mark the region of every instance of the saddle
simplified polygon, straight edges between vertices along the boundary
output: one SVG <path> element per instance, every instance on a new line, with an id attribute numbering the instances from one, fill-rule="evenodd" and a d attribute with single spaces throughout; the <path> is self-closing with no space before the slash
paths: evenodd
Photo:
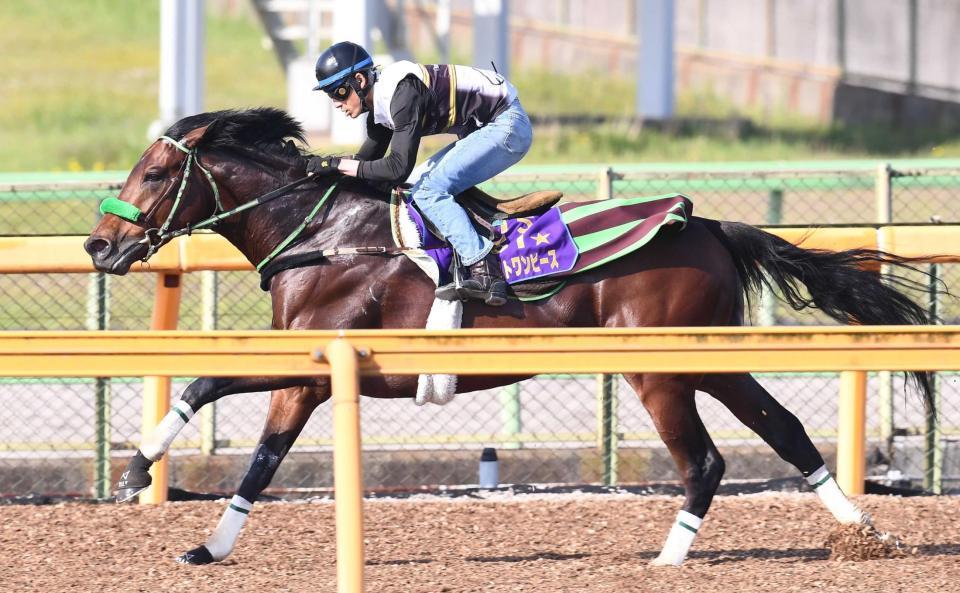
<path id="1" fill-rule="evenodd" d="M 457 203 L 463 207 L 477 231 L 493 241 L 496 237 L 495 227 L 505 220 L 523 217 L 533 217 L 544 213 L 557 204 L 563 196 L 563 192 L 552 190 L 542 190 L 529 193 L 513 198 L 497 198 L 474 186 L 455 196 Z M 441 241 L 446 242 L 445 237 L 424 217 L 425 226 L 431 234 Z M 401 195 L 410 192 L 410 186 L 402 185 L 395 188 L 395 192 Z"/>
<path id="2" fill-rule="evenodd" d="M 535 216 L 541 214 L 558 203 L 564 194 L 560 191 L 548 190 L 535 191 L 513 198 L 498 198 L 490 195 L 474 185 L 454 198 L 469 212 L 491 224 L 497 221 L 511 218 Z"/>

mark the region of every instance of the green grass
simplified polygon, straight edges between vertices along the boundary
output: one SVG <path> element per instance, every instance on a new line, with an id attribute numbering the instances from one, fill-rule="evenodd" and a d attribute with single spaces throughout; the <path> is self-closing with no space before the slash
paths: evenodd
<path id="1" fill-rule="evenodd" d="M 130 168 L 148 143 L 147 128 L 158 112 L 159 46 L 159 1 L 98 0 L 45 1 L 9 0 L 0 4 L 0 22 L 4 23 L 0 48 L 0 139 L 0 170 L 93 170 Z M 211 14 L 206 27 L 207 67 L 205 106 L 208 110 L 257 105 L 285 106 L 284 80 L 273 54 L 261 47 L 259 25 L 248 19 Z"/>
<path id="2" fill-rule="evenodd" d="M 7 0 L 0 4 L 0 73 L 0 171 L 70 171 L 129 170 L 147 144 L 147 127 L 156 116 L 159 67 L 159 2 L 119 0 Z M 568 127 L 540 126 L 535 131 L 535 144 L 523 163 L 617 163 L 663 161 L 710 161 L 876 157 L 960 157 L 960 136 L 941 131 L 915 130 L 897 132 L 878 126 L 857 129 L 813 124 L 784 111 L 742 112 L 707 89 L 678 96 L 678 114 L 683 117 L 748 118 L 763 124 L 731 135 L 729 131 L 698 128 L 671 133 L 622 125 Z M 262 28 L 247 10 L 237 16 L 213 9 L 210 2 L 206 24 L 206 110 L 264 105 L 286 106 L 284 76 L 272 51 L 261 47 Z M 529 113 L 540 115 L 591 113 L 625 118 L 631 115 L 634 101 L 634 81 L 602 72 L 567 74 L 515 69 L 511 76 Z M 450 141 L 448 136 L 425 141 L 422 156 Z M 432 62 L 437 57 L 424 54 L 419 59 Z"/>

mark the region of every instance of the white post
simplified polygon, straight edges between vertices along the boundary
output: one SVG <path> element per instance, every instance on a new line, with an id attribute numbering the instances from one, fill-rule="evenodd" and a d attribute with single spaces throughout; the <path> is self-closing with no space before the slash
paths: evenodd
<path id="1" fill-rule="evenodd" d="M 638 67 L 637 74 L 636 111 L 638 117 L 655 120 L 666 120 L 674 116 L 674 0 L 639 0 L 642 8 L 636 13 L 639 20 L 636 28 L 639 34 L 637 63 Z"/>
<path id="2" fill-rule="evenodd" d="M 318 0 L 308 0 L 308 33 L 305 53 L 287 63 L 287 111 L 300 122 L 308 133 L 330 133 L 333 105 L 324 93 L 312 90 L 316 84 L 315 69 L 317 59 L 320 53 L 321 13 Z M 314 146 L 313 149 L 322 153 L 326 152 L 323 146 Z"/>
<path id="3" fill-rule="evenodd" d="M 207 270 L 201 272 L 201 291 L 202 331 L 213 331 L 218 328 L 219 272 Z M 201 454 L 206 455 L 211 455 L 215 453 L 216 445 L 216 402 L 212 402 L 200 408 L 200 426 Z"/>
<path id="4" fill-rule="evenodd" d="M 351 41 L 362 46 L 373 56 L 375 50 L 372 46 L 371 27 L 372 23 L 377 22 L 375 11 L 378 4 L 373 0 L 336 0 L 333 20 L 334 42 Z M 361 144 L 365 137 L 365 122 L 367 115 L 362 115 L 354 120 L 347 117 L 338 112 L 331 115 L 331 139 L 332 143 L 339 146 L 348 147 Z M 332 110 L 332 103 L 327 107 Z"/>
<path id="5" fill-rule="evenodd" d="M 880 434 L 883 439 L 887 456 L 892 459 L 895 424 L 892 379 L 891 371 L 880 371 L 877 373 L 880 425 Z M 887 163 L 881 163 L 877 169 L 875 181 L 876 213 L 876 221 L 880 224 L 889 224 L 893 222 L 892 167 Z M 885 275 L 890 272 L 889 266 L 881 266 L 880 274 Z M 888 248 L 881 243 L 877 246 L 881 250 Z M 878 234 L 878 238 L 882 241 L 883 234 Z"/>
<path id="6" fill-rule="evenodd" d="M 152 124 L 149 133 L 150 138 L 157 136 L 171 124 L 186 116 L 200 113 L 203 109 L 204 79 L 204 0 L 161 0 L 161 41 L 160 58 L 159 119 Z"/>
<path id="7" fill-rule="evenodd" d="M 307 5 L 307 22 L 308 24 L 305 56 L 315 58 L 320 54 L 320 39 L 321 17 L 319 8 L 319 4 L 317 0 L 308 0 Z"/>
<path id="8" fill-rule="evenodd" d="M 445 64 L 450 62 L 450 39 L 449 35 L 451 18 L 450 7 L 450 0 L 437 0 L 437 6 L 435 27 L 439 46 L 440 62 Z"/>
<path id="9" fill-rule="evenodd" d="M 473 24 L 473 65 L 478 68 L 492 69 L 491 61 L 495 64 L 498 72 L 505 77 L 509 77 L 510 62 L 509 47 L 509 0 L 473 0 L 474 19 Z"/>
<path id="10" fill-rule="evenodd" d="M 312 90 L 316 85 L 315 66 L 318 55 L 305 55 L 292 60 L 287 67 L 287 109 L 290 114 L 302 123 L 305 130 L 309 133 L 321 133 L 329 131 L 334 113 L 332 103 L 324 93 Z M 316 146 L 312 148 L 324 153 L 323 147 Z"/>

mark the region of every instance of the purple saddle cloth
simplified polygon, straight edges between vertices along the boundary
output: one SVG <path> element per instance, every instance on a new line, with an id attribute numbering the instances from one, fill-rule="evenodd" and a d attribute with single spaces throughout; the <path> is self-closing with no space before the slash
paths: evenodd
<path id="1" fill-rule="evenodd" d="M 623 198 L 585 202 L 564 203 L 536 216 L 511 218 L 497 223 L 495 242 L 505 279 L 510 285 L 551 276 L 568 276 L 594 268 L 629 254 L 651 241 L 663 227 L 684 228 L 693 210 L 692 201 L 680 194 L 667 194 L 662 196 Z M 439 266 L 442 284 L 450 281 L 451 247 L 428 230 L 421 213 L 410 203 L 410 195 L 404 195 L 403 202 L 419 233 L 422 248 Z"/>
<path id="2" fill-rule="evenodd" d="M 540 215 L 516 218 L 500 221 L 495 227 L 496 233 L 494 249 L 498 252 L 504 276 L 508 283 L 513 284 L 546 276 L 563 274 L 574 268 L 578 255 L 578 249 L 566 225 L 561 219 L 561 211 L 555 207 Z M 416 225 L 421 241 L 421 247 L 437 264 L 441 272 L 441 285 L 450 281 L 450 271 L 453 255 L 451 247 L 428 230 L 421 213 L 409 201 L 405 195 L 404 203 L 411 218 Z"/>

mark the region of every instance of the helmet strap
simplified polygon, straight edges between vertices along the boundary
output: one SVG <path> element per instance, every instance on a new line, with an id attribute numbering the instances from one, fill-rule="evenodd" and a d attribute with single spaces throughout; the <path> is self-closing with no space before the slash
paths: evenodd
<path id="1" fill-rule="evenodd" d="M 351 78 L 349 82 L 350 86 L 360 99 L 360 113 L 364 113 L 368 111 L 367 106 L 367 89 L 361 87 L 359 83 L 356 78 Z"/>
<path id="2" fill-rule="evenodd" d="M 355 77 L 351 75 L 347 82 L 357 95 L 360 100 L 361 112 L 362 113 L 369 111 L 366 102 L 367 93 L 372 83 L 368 73 L 364 72 L 364 76 L 366 77 L 368 82 L 366 87 L 361 87 L 360 84 Z"/>

